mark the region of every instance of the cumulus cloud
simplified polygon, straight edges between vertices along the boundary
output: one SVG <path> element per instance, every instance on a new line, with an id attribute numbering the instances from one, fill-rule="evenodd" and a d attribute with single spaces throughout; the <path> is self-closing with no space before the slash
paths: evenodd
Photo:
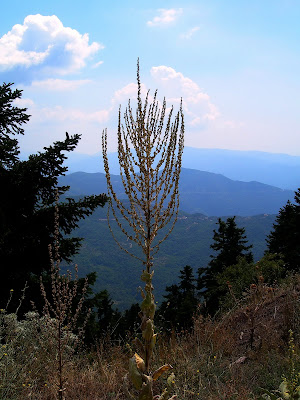
<path id="1" fill-rule="evenodd" d="M 181 14 L 182 16 L 183 10 L 184 9 L 181 8 L 177 9 L 158 9 L 158 15 L 156 16 L 151 20 L 147 22 L 147 25 L 151 27 L 161 26 L 165 26 L 170 24 L 176 21 Z"/>
<path id="2" fill-rule="evenodd" d="M 75 80 L 53 79 L 46 79 L 48 80 L 37 81 L 33 81 L 32 83 L 32 87 L 34 87 L 45 90 L 52 91 L 69 91 L 77 89 L 79 87 L 91 82 L 90 80 Z"/>
<path id="3" fill-rule="evenodd" d="M 220 117 L 220 113 L 216 105 L 211 101 L 210 96 L 201 89 L 197 83 L 186 77 L 181 73 L 170 67 L 165 66 L 151 67 L 151 75 L 155 82 L 158 89 L 158 94 L 159 106 L 161 106 L 161 95 L 164 95 L 168 106 L 167 111 L 169 111 L 172 104 L 177 110 L 183 98 L 183 108 L 186 118 L 186 123 L 192 127 L 201 128 L 210 123 L 215 121 Z M 136 104 L 137 88 L 137 83 L 130 83 L 116 91 L 113 96 L 111 102 L 112 106 L 109 110 L 110 115 L 116 112 L 116 108 L 120 103 L 125 107 L 129 98 L 134 108 Z M 144 100 L 148 90 L 144 84 L 141 84 L 141 95 Z M 154 91 L 150 91 L 149 101 L 152 101 Z"/>
<path id="4" fill-rule="evenodd" d="M 200 30 L 200 28 L 201 27 L 197 26 L 195 27 L 194 27 L 190 29 L 186 32 L 180 35 L 181 38 L 183 39 L 187 39 L 187 40 L 191 39 L 191 38 L 196 32 Z"/>
<path id="5" fill-rule="evenodd" d="M 171 67 L 163 66 L 159 66 L 157 67 L 152 67 L 151 72 L 152 77 L 157 81 L 159 85 L 163 87 L 164 92 L 168 101 L 172 101 L 172 103 L 179 103 L 182 97 L 183 99 L 183 106 L 185 113 L 188 118 L 188 123 L 192 126 L 198 126 L 208 122 L 216 120 L 220 115 L 220 114 L 216 106 L 212 102 L 209 95 L 202 90 L 196 83 Z"/>
<path id="6" fill-rule="evenodd" d="M 137 96 L 138 88 L 137 84 L 135 83 L 129 83 L 129 84 L 120 89 L 116 91 L 115 91 L 114 95 L 112 99 L 112 104 L 126 104 L 128 101 L 130 99 L 135 101 Z M 141 97 L 145 97 L 147 93 L 147 89 L 145 85 L 141 83 Z M 149 96 L 150 102 L 151 100 Z"/>
<path id="7" fill-rule="evenodd" d="M 17 68 L 28 69 L 34 67 L 42 68 L 47 73 L 56 73 L 63 75 L 78 71 L 86 65 L 86 61 L 101 49 L 104 46 L 95 42 L 89 44 L 89 37 L 86 33 L 82 35 L 77 31 L 68 27 L 64 27 L 62 23 L 57 16 L 45 16 L 38 14 L 36 15 L 30 15 L 25 18 L 23 24 L 14 25 L 11 31 L 4 35 L 0 39 L 0 71 L 8 71 Z"/>

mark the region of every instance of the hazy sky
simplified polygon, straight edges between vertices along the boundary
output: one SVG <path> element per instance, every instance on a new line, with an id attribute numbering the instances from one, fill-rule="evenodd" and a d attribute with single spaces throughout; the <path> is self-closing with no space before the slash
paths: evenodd
<path id="1" fill-rule="evenodd" d="M 19 104 L 27 107 L 32 117 L 20 142 L 22 151 L 36 152 L 56 140 L 63 140 L 65 131 L 82 134 L 82 140 L 76 151 L 93 154 L 100 150 L 102 129 L 108 127 L 110 150 L 114 150 L 118 105 L 126 106 L 128 98 L 136 98 L 136 61 L 140 58 L 141 79 L 144 91 L 158 89 L 159 99 L 166 97 L 167 105 L 177 107 L 182 96 L 186 125 L 186 145 L 194 147 L 268 151 L 300 155 L 300 0 L 210 0 L 160 1 L 116 0 L 112 1 L 90 0 L 11 0 L 1 3 L 0 26 L 0 82 L 14 82 L 17 88 L 23 89 L 23 99 Z"/>

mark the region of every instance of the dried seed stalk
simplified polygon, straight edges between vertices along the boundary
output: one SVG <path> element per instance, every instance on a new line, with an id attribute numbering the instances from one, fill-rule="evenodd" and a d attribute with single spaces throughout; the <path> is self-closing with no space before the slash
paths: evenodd
<path id="1" fill-rule="evenodd" d="M 153 400 L 152 386 L 153 380 L 150 368 L 150 361 L 156 339 L 153 322 L 155 311 L 155 306 L 152 281 L 153 273 L 153 256 L 159 249 L 160 244 L 169 236 L 177 219 L 179 203 L 179 181 L 184 143 L 184 120 L 181 100 L 180 109 L 172 122 L 173 106 L 166 116 L 166 103 L 164 99 L 160 110 L 156 90 L 152 102 L 149 101 L 149 90 L 143 103 L 141 97 L 141 87 L 138 61 L 137 70 L 137 83 L 138 87 L 136 117 L 129 101 L 123 117 L 125 122 L 121 123 L 121 106 L 119 110 L 118 127 L 118 155 L 121 177 L 125 193 L 129 202 L 125 204 L 118 197 L 113 187 L 109 167 L 107 151 L 107 130 L 103 130 L 102 139 L 103 157 L 109 195 L 111 199 L 109 209 L 124 235 L 142 250 L 142 256 L 137 256 L 127 250 L 117 241 L 121 248 L 142 262 L 144 267 L 141 279 L 145 285 L 145 289 L 142 293 L 143 300 L 141 304 L 141 326 L 145 358 L 143 370 L 136 363 L 137 357 L 131 359 L 130 375 L 136 388 L 140 390 L 140 398 L 146 400 Z M 158 239 L 157 234 L 162 230 L 162 238 Z M 112 230 L 109 218 L 108 219 L 111 232 Z"/>

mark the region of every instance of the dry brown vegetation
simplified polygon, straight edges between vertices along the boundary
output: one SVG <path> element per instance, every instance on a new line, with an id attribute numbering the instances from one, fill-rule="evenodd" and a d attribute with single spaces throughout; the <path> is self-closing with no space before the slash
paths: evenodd
<path id="1" fill-rule="evenodd" d="M 252 285 L 242 301 L 231 310 L 215 319 L 199 316 L 195 318 L 193 331 L 167 336 L 159 335 L 153 358 L 153 370 L 165 363 L 170 363 L 176 376 L 175 389 L 179 399 L 193 400 L 208 399 L 261 399 L 261 387 L 270 390 L 277 389 L 282 380 L 282 375 L 287 373 L 289 367 L 288 354 L 288 330 L 293 329 L 297 355 L 299 343 L 299 306 L 300 276 L 294 276 L 285 281 L 280 287 L 272 288 L 265 285 L 262 281 L 257 285 Z M 46 329 L 42 329 L 46 321 L 32 314 L 27 319 L 27 325 L 2 311 L 2 329 L 1 334 L 3 341 L 0 364 L 1 370 L 1 399 L 26 399 L 26 398 L 51 400 L 57 398 L 57 363 L 49 363 L 43 350 L 47 346 L 39 346 L 42 334 L 44 341 L 50 340 Z M 123 378 L 128 370 L 128 360 L 136 350 L 134 342 L 135 335 L 131 335 L 125 340 L 114 342 L 107 336 L 97 343 L 92 350 L 82 348 L 76 353 L 70 351 L 65 376 L 66 381 L 64 395 L 65 399 L 121 399 L 126 399 Z M 165 378 L 160 378 L 154 384 L 154 395 L 162 391 L 166 383 Z M 52 359 L 57 358 L 57 354 L 52 348 Z"/>

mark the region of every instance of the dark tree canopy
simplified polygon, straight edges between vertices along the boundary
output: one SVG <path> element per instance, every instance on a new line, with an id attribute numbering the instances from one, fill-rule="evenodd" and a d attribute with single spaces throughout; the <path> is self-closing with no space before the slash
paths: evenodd
<path id="1" fill-rule="evenodd" d="M 244 228 L 238 228 L 234 216 L 224 221 L 219 218 L 218 222 L 219 226 L 217 231 L 213 231 L 214 235 L 213 236 L 214 243 L 210 247 L 219 254 L 215 255 L 211 255 L 211 260 L 209 264 L 211 271 L 217 271 L 219 272 L 229 266 L 236 264 L 238 257 L 245 257 L 248 263 L 249 262 L 253 261 L 252 253 L 248 251 L 254 246 L 250 245 L 247 245 L 248 241 L 246 237 Z"/>
<path id="2" fill-rule="evenodd" d="M 167 329 L 171 328 L 179 331 L 182 329 L 187 329 L 192 327 L 193 323 L 193 316 L 196 314 L 198 305 L 198 300 L 196 288 L 196 280 L 194 277 L 193 271 L 191 267 L 187 265 L 180 271 L 179 280 L 179 284 L 174 284 L 165 288 L 167 294 L 163 296 L 166 300 L 161 305 L 158 312 L 160 323 Z"/>
<path id="3" fill-rule="evenodd" d="M 218 310 L 220 297 L 224 294 L 218 282 L 218 275 L 224 272 L 229 267 L 237 264 L 240 258 L 245 258 L 246 262 L 249 263 L 253 262 L 253 256 L 250 250 L 253 245 L 247 245 L 248 242 L 246 237 L 244 228 L 238 228 L 236 224 L 235 217 L 231 217 L 224 221 L 219 217 L 218 224 L 218 230 L 213 230 L 213 243 L 210 247 L 218 254 L 211 255 L 211 260 L 209 263 L 207 268 L 200 268 L 198 271 L 199 275 L 198 280 L 198 289 L 201 290 L 206 302 L 207 311 L 212 314 Z"/>
<path id="4" fill-rule="evenodd" d="M 268 245 L 268 252 L 275 254 L 281 254 L 285 262 L 285 267 L 286 271 L 294 271 L 299 272 L 300 266 L 300 188 L 295 193 L 295 202 L 294 204 L 289 201 L 287 203 L 284 207 L 280 209 L 279 213 L 273 226 L 273 230 L 268 237 L 267 241 Z"/>
<path id="5" fill-rule="evenodd" d="M 80 135 L 71 136 L 67 134 L 64 140 L 56 142 L 37 154 L 31 155 L 27 161 L 21 161 L 18 156 L 19 152 L 18 141 L 14 138 L 14 134 L 23 134 L 24 130 L 21 126 L 29 120 L 26 109 L 13 106 L 13 101 L 21 97 L 21 90 L 11 91 L 11 84 L 3 84 L 0 88 L 0 183 L 2 190 L 2 194 L 0 198 L 0 251 L 1 269 L 0 302 L 7 300 L 9 289 L 13 289 L 18 292 L 24 287 L 26 281 L 31 282 L 34 275 L 38 277 L 41 273 L 49 271 L 50 264 L 48 246 L 53 243 L 54 223 L 54 214 L 56 193 L 63 196 L 69 188 L 65 186 L 58 186 L 58 178 L 68 170 L 63 164 L 67 157 L 65 153 L 74 150 L 80 139 Z M 99 206 L 103 206 L 108 199 L 105 195 L 87 196 L 78 200 L 67 198 L 58 204 L 60 233 L 59 232 L 60 250 L 60 258 L 69 262 L 80 247 L 80 238 L 66 238 L 65 235 L 70 235 L 77 226 L 79 221 L 89 215 Z"/>
<path id="6" fill-rule="evenodd" d="M 29 121 L 30 115 L 26 114 L 26 108 L 20 108 L 12 105 L 14 100 L 21 99 L 22 91 L 17 89 L 13 91 L 11 90 L 12 83 L 0 85 L 0 165 L 3 167 L 7 167 L 16 161 L 19 153 L 18 140 L 12 136 L 19 134 L 25 134 L 22 125 Z"/>

